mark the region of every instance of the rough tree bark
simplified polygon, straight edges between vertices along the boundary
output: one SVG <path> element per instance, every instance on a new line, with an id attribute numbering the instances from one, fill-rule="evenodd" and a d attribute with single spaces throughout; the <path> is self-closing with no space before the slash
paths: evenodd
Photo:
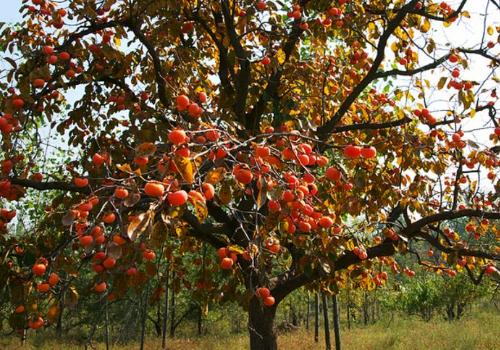
<path id="1" fill-rule="evenodd" d="M 306 330 L 309 330 L 309 325 L 310 309 L 310 296 L 308 292 L 307 295 L 307 302 L 306 319 Z"/>
<path id="2" fill-rule="evenodd" d="M 106 298 L 105 303 L 105 340 L 106 350 L 109 350 L 109 318 L 108 305 L 108 301 Z"/>
<path id="3" fill-rule="evenodd" d="M 202 336 L 203 320 L 203 312 L 201 304 L 198 309 L 197 327 L 198 332 L 198 336 Z"/>
<path id="4" fill-rule="evenodd" d="M 336 293 L 332 298 L 333 318 L 332 322 L 333 322 L 334 331 L 335 339 L 335 349 L 337 350 L 341 350 L 340 326 L 340 315 L 338 299 L 338 295 Z"/>
<path id="5" fill-rule="evenodd" d="M 368 295 L 365 291 L 364 293 L 363 310 L 363 321 L 365 326 L 367 326 L 369 321 L 368 304 Z"/>
<path id="6" fill-rule="evenodd" d="M 248 327 L 250 338 L 250 350 L 277 350 L 277 335 L 274 323 L 277 305 L 270 307 L 263 306 L 257 298 L 253 297 L 250 302 L 249 307 L 249 311 Z"/>
<path id="7" fill-rule="evenodd" d="M 59 302 L 59 311 L 56 328 L 56 333 L 58 337 L 61 337 L 62 335 L 62 322 L 64 310 L 64 292 Z"/>
<path id="8" fill-rule="evenodd" d="M 348 328 L 350 331 L 351 327 L 351 307 L 350 292 L 348 288 L 347 293 L 347 307 L 346 305 L 347 321 Z"/>
<path id="9" fill-rule="evenodd" d="M 148 305 L 148 287 L 146 287 L 146 289 L 145 293 L 143 297 L 141 308 L 141 329 L 140 346 L 140 350 L 143 350 L 144 348 L 145 339 L 146 327 L 147 309 Z"/>
<path id="10" fill-rule="evenodd" d="M 168 319 L 169 301 L 169 297 L 168 299 L 169 293 L 169 266 L 167 266 L 166 273 L 165 290 L 164 311 L 163 315 L 162 334 L 162 349 L 165 350 L 167 349 L 167 323 Z"/>
<path id="11" fill-rule="evenodd" d="M 315 326 L 314 333 L 314 338 L 315 342 L 318 342 L 319 340 L 319 295 L 320 294 L 316 293 L 315 298 L 315 323 L 314 328 Z"/>
<path id="12" fill-rule="evenodd" d="M 171 290 L 171 295 L 170 314 L 170 330 L 169 334 L 172 339 L 175 335 L 175 316 L 176 312 L 175 307 L 175 292 L 173 288 Z M 172 273 L 172 281 L 175 281 L 176 276 L 174 270 Z"/>
<path id="13" fill-rule="evenodd" d="M 322 303 L 323 313 L 324 322 L 323 327 L 324 325 L 325 341 L 325 349 L 327 350 L 331 350 L 331 345 L 330 328 L 328 314 L 328 305 L 326 296 L 323 292 L 321 295 L 322 299 Z"/>

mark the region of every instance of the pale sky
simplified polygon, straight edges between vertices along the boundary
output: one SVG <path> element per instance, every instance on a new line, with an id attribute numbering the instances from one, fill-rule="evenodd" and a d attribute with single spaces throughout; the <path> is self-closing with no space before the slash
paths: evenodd
<path id="1" fill-rule="evenodd" d="M 0 13 L 0 22 L 17 22 L 21 20 L 21 16 L 18 10 L 21 6 L 21 0 L 0 0 L 0 4 L 1 8 Z"/>

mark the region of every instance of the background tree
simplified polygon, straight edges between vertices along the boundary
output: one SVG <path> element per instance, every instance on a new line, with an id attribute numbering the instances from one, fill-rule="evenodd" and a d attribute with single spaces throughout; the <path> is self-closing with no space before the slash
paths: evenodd
<path id="1" fill-rule="evenodd" d="M 150 292 L 161 287 L 167 259 L 174 291 L 192 287 L 190 279 L 196 278 L 196 289 L 203 306 L 211 300 L 237 300 L 247 311 L 251 349 L 277 349 L 274 318 L 278 305 L 291 293 L 304 285 L 328 293 L 344 287 L 353 279 L 358 287 L 371 291 L 388 279 L 387 268 L 396 273 L 401 269 L 394 255 L 423 244 L 443 253 L 427 264 L 427 268 L 454 276 L 458 268 L 465 268 L 474 281 L 496 273 L 495 263 L 500 259 L 494 237 L 498 237 L 498 143 L 500 130 L 496 116 L 495 70 L 499 63 L 495 29 L 488 15 L 499 7 L 497 1 L 485 0 L 485 16 L 478 42 L 462 45 L 435 34 L 435 28 L 458 29 L 474 16 L 465 10 L 468 0 L 436 3 L 428 0 L 390 1 L 228 1 L 117 0 L 56 2 L 37 0 L 25 1 L 22 10 L 25 20 L 19 28 L 4 28 L 0 44 L 7 67 L 3 70 L 1 87 L 2 173 L 0 193 L 5 202 L 17 202 L 31 190 L 57 193 L 47 206 L 42 220 L 29 229 L 31 235 L 13 235 L 16 212 L 3 208 L 0 284 L 14 306 L 10 322 L 14 329 L 37 329 L 56 321 L 61 297 L 75 304 L 79 290 L 97 293 L 102 304 L 122 300 L 134 290 L 146 316 Z M 43 163 L 45 147 L 40 136 L 52 130 L 79 155 L 51 168 Z M 91 266 L 95 279 L 88 286 L 78 286 L 80 274 Z M 462 237 L 448 223 L 461 218 L 468 220 Z M 478 63 L 487 72 L 484 77 L 469 74 L 468 68 Z M 410 277 L 415 271 L 403 270 Z"/>

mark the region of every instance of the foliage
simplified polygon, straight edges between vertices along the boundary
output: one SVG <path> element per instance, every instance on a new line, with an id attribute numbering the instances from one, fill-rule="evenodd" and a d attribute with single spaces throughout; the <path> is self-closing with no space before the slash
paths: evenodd
<path id="1" fill-rule="evenodd" d="M 10 305 L 9 324 L 17 331 L 56 323 L 65 303 L 73 307 L 86 298 L 99 305 L 147 299 L 159 303 L 164 285 L 175 291 L 191 290 L 194 303 L 204 310 L 213 302 L 235 301 L 249 311 L 251 348 L 277 348 L 273 321 L 277 306 L 291 293 L 303 286 L 333 294 L 346 287 L 371 291 L 387 283 L 389 271 L 413 276 L 416 272 L 399 264 L 396 254 L 414 254 L 427 271 L 454 276 L 464 271 L 478 284 L 485 276 L 499 277 L 495 265 L 499 258 L 498 146 L 500 131 L 495 105 L 498 99 L 495 88 L 500 28 L 493 26 L 488 12 L 483 20 L 484 32 L 471 44 L 449 42 L 445 34 L 475 21 L 464 0 L 456 3 L 410 0 L 267 1 L 79 0 L 57 3 L 44 0 L 30 0 L 22 5 L 23 22 L 18 28 L 4 26 L 0 42 L 5 63 L 0 84 L 2 154 L 0 193 L 3 203 L 20 201 L 19 210 L 34 218 L 22 233 L 13 234 L 16 212 L 2 209 L 0 227 L 0 286 Z M 69 148 L 56 164 L 46 165 L 40 134 L 53 131 Z M 33 212 L 30 191 L 48 192 Z M 454 225 L 457 219 L 467 220 L 462 233 Z M 432 247 L 436 252 L 423 259 L 419 253 Z M 472 74 L 477 67 L 486 74 Z M 143 315 L 149 304 L 142 302 Z"/>

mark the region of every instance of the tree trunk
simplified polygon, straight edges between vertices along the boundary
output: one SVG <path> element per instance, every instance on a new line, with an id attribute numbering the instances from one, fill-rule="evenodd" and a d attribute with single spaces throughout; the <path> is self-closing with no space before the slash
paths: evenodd
<path id="1" fill-rule="evenodd" d="M 293 303 L 291 301 L 290 304 L 290 321 L 293 326 L 298 327 L 299 324 L 298 317 L 296 310 Z"/>
<path id="2" fill-rule="evenodd" d="M 456 304 L 452 303 L 448 305 L 447 306 L 447 320 L 451 322 L 452 321 L 455 319 L 455 313 L 454 311 L 455 305 Z"/>
<path id="3" fill-rule="evenodd" d="M 198 311 L 198 318 L 197 322 L 198 336 L 202 336 L 202 331 L 203 313 L 202 307 L 200 304 Z"/>
<path id="4" fill-rule="evenodd" d="M 165 289 L 165 293 L 164 312 L 163 316 L 162 333 L 162 349 L 165 350 L 167 349 L 167 326 L 169 302 L 168 298 L 169 292 L 169 266 L 167 266 L 166 274 Z"/>
<path id="5" fill-rule="evenodd" d="M 314 334 L 314 338 L 315 342 L 318 342 L 319 340 L 319 295 L 320 294 L 316 293 L 315 298 L 315 315 Z"/>
<path id="6" fill-rule="evenodd" d="M 105 340 L 106 350 L 109 350 L 109 318 L 108 305 L 108 301 L 106 298 L 105 303 Z"/>
<path id="7" fill-rule="evenodd" d="M 376 322 L 375 317 L 375 307 L 376 299 L 374 294 L 372 295 L 371 310 L 371 319 L 372 323 L 374 323 Z"/>
<path id="8" fill-rule="evenodd" d="M 363 312 L 363 317 L 364 325 L 367 326 L 369 321 L 368 304 L 368 296 L 366 292 L 364 292 Z"/>
<path id="9" fill-rule="evenodd" d="M 306 319 L 306 329 L 309 330 L 309 325 L 310 309 L 310 296 L 308 291 L 307 296 L 307 302 Z"/>
<path id="10" fill-rule="evenodd" d="M 141 314 L 141 329 L 140 346 L 140 350 L 144 349 L 145 340 L 146 326 L 147 311 L 148 303 L 148 288 L 146 285 L 146 289 L 145 294 L 143 297 L 141 308 L 142 313 Z"/>
<path id="11" fill-rule="evenodd" d="M 170 314 L 171 318 L 170 319 L 170 332 L 169 334 L 172 339 L 175 335 L 175 316 L 176 312 L 175 307 L 175 292 L 173 287 L 171 290 L 171 297 Z M 175 276 L 175 271 L 173 271 L 172 276 L 172 280 L 175 281 L 176 275 Z"/>
<path id="12" fill-rule="evenodd" d="M 162 323 L 162 319 L 161 308 L 162 304 L 158 301 L 157 305 L 156 320 L 154 323 L 156 333 L 157 337 L 161 337 L 162 335 L 162 329 L 161 325 Z"/>
<path id="13" fill-rule="evenodd" d="M 466 303 L 464 303 L 458 302 L 457 306 L 456 319 L 459 320 L 462 316 L 465 309 Z"/>
<path id="14" fill-rule="evenodd" d="M 59 338 L 62 336 L 62 321 L 64 310 L 64 292 L 59 303 L 59 311 L 56 328 L 56 333 Z"/>
<path id="15" fill-rule="evenodd" d="M 25 348 L 24 347 L 26 343 L 27 335 L 27 329 L 22 329 L 21 342 L 21 347 Z"/>
<path id="16" fill-rule="evenodd" d="M 328 305 L 326 296 L 323 292 L 322 295 L 322 301 L 323 313 L 324 323 L 325 343 L 325 349 L 327 350 L 331 350 L 331 345 L 330 330 L 328 314 Z"/>
<path id="17" fill-rule="evenodd" d="M 262 306 L 257 298 L 253 297 L 250 302 L 249 309 L 249 316 L 248 325 L 250 340 L 250 350 L 277 350 L 277 334 L 275 329 L 274 322 L 276 311 L 276 305 L 270 307 Z"/>
<path id="18" fill-rule="evenodd" d="M 351 291 L 347 290 L 347 305 L 346 309 L 347 315 L 347 324 L 349 331 L 351 328 L 351 307 L 350 292 Z"/>
<path id="19" fill-rule="evenodd" d="M 333 318 L 333 323 L 335 339 L 335 349 L 337 350 L 341 350 L 340 326 L 340 317 L 338 299 L 338 295 L 334 295 L 332 298 Z"/>

